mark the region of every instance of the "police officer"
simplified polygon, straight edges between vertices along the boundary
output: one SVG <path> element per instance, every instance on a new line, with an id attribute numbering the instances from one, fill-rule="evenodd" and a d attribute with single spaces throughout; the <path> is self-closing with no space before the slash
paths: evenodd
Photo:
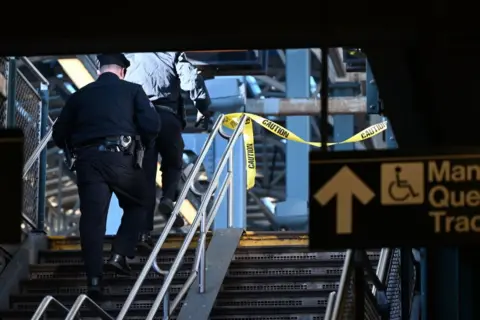
<path id="1" fill-rule="evenodd" d="M 135 53 L 125 55 L 131 61 L 131 67 L 127 75 L 126 80 L 142 85 L 142 86 L 150 100 L 154 105 L 162 120 L 162 127 L 154 146 L 145 156 L 144 168 L 149 179 L 150 191 L 150 204 L 147 214 L 147 222 L 141 238 L 142 243 L 149 247 L 153 245 L 149 232 L 153 230 L 153 218 L 156 201 L 156 184 L 155 180 L 158 157 L 159 152 L 161 156 L 162 188 L 163 194 L 158 209 L 160 213 L 169 218 L 173 210 L 176 198 L 177 188 L 182 174 L 184 142 L 182 136 L 182 132 L 186 125 L 184 104 L 182 100 L 182 92 L 188 93 L 190 99 L 198 110 L 208 119 L 211 115 L 209 110 L 210 100 L 203 78 L 198 71 L 187 59 L 184 52 L 154 52 L 152 53 Z M 182 227 L 185 221 L 179 216 L 175 222 L 174 227 Z"/>
<path id="2" fill-rule="evenodd" d="M 105 54 L 98 56 L 100 67 L 100 76 L 96 81 L 85 86 L 70 96 L 53 128 L 53 138 L 57 146 L 65 150 L 74 150 L 81 215 L 80 222 L 80 232 L 82 251 L 88 280 L 89 294 L 93 299 L 101 299 L 101 282 L 103 263 L 103 238 L 105 234 L 107 214 L 112 193 L 115 193 L 124 212 L 123 217 L 112 247 L 112 253 L 108 262 L 120 274 L 129 275 L 131 270 L 125 258 L 134 256 L 139 233 L 145 218 L 145 209 L 147 182 L 143 170 L 138 166 L 137 151 L 141 151 L 140 144 L 150 144 L 156 137 L 160 129 L 160 119 L 141 86 L 123 80 L 130 64 L 123 54 Z"/>

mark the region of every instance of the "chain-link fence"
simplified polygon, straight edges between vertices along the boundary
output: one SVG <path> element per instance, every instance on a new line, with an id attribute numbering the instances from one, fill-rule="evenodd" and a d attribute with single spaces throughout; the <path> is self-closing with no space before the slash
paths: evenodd
<path id="1" fill-rule="evenodd" d="M 23 131 L 25 139 L 24 146 L 24 161 L 26 161 L 32 156 L 40 141 L 41 109 L 41 99 L 38 93 L 27 80 L 20 71 L 17 71 L 16 84 L 16 125 Z M 24 180 L 23 209 L 23 214 L 33 222 L 37 224 L 38 205 L 39 159 L 37 159 L 29 170 Z"/>
<path id="2" fill-rule="evenodd" d="M 40 139 L 41 113 L 41 98 L 37 91 L 19 70 L 15 71 L 15 94 L 14 99 L 15 105 L 15 125 L 23 131 L 24 137 L 24 162 L 25 164 L 34 152 L 35 148 L 39 145 Z M 28 171 L 24 179 L 22 213 L 25 219 L 32 223 L 36 224 L 37 220 L 38 208 L 39 167 L 39 159 L 37 159 Z M 4 129 L 7 125 L 8 100 L 11 97 L 7 97 L 7 103 L 3 103 L 0 110 L 0 124 Z M 0 58 L 0 71 L 7 81 L 9 80 L 9 64 L 7 58 Z"/>

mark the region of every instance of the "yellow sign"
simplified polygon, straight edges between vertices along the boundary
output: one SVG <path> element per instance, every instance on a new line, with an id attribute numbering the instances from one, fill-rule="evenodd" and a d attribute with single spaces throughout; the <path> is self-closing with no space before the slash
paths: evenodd
<path id="1" fill-rule="evenodd" d="M 478 208 L 480 204 L 480 190 L 476 186 L 476 182 L 480 180 L 480 166 L 476 164 L 456 164 L 450 160 L 434 161 L 425 162 L 407 162 L 387 163 L 381 164 L 381 205 L 420 205 L 426 203 L 430 209 L 427 214 L 431 219 L 434 233 L 480 233 L 480 214 L 458 214 L 456 210 L 461 209 Z"/>
<path id="2" fill-rule="evenodd" d="M 433 210 L 429 211 L 429 215 L 433 220 L 435 233 L 467 233 L 471 232 L 480 233 L 480 214 L 471 215 L 461 214 L 456 214 L 454 209 L 465 208 L 469 208 L 474 209 L 480 207 L 480 191 L 477 187 L 477 183 L 480 179 L 480 166 L 476 164 L 456 164 L 448 160 L 442 161 L 429 161 L 427 164 L 427 180 L 430 185 L 428 192 L 428 203 Z M 462 190 L 458 190 L 457 184 L 467 186 Z"/>
<path id="3" fill-rule="evenodd" d="M 314 196 L 314 197 L 323 207 L 335 197 L 337 201 L 336 208 L 336 234 L 351 234 L 353 229 L 353 197 L 357 198 L 363 205 L 367 204 L 374 198 L 375 194 L 348 166 L 344 166 L 326 183 L 322 187 Z"/>
<path id="4" fill-rule="evenodd" d="M 256 165 L 254 145 L 253 124 L 252 122 L 255 122 L 274 134 L 284 139 L 306 144 L 316 147 L 321 147 L 321 142 L 310 142 L 304 140 L 282 126 L 272 121 L 251 113 L 233 113 L 225 115 L 223 125 L 233 130 L 237 127 L 241 117 L 245 114 L 247 117 L 243 133 L 247 170 L 247 189 L 251 189 L 255 185 L 256 169 Z M 342 144 L 359 142 L 370 138 L 386 130 L 387 128 L 387 121 L 370 126 L 353 136 L 343 141 L 328 143 L 327 146 Z"/>
<path id="5" fill-rule="evenodd" d="M 407 205 L 420 204 L 424 203 L 424 165 L 422 162 L 406 163 L 386 163 L 381 165 L 381 201 L 382 205 Z"/>

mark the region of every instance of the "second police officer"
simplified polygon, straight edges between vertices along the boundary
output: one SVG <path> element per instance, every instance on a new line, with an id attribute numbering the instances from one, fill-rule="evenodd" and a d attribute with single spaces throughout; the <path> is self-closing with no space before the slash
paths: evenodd
<path id="1" fill-rule="evenodd" d="M 211 101 L 203 79 L 196 67 L 191 64 L 183 52 L 154 52 L 150 53 L 135 53 L 125 54 L 131 63 L 131 67 L 126 77 L 127 80 L 141 85 L 162 119 L 162 127 L 154 146 L 145 156 L 144 168 L 149 182 L 150 197 L 146 223 L 145 227 L 141 235 L 141 242 L 149 248 L 154 245 L 149 233 L 153 230 L 153 222 L 156 199 L 156 171 L 159 152 L 161 158 L 162 186 L 163 195 L 158 208 L 160 213 L 169 218 L 174 208 L 174 204 L 176 200 L 177 190 L 182 173 L 184 144 L 182 132 L 186 125 L 184 102 L 182 98 L 182 92 L 187 93 L 197 109 L 208 119 L 211 115 L 209 108 Z M 184 223 L 183 219 L 178 216 L 173 227 L 182 227 Z"/>
<path id="2" fill-rule="evenodd" d="M 100 76 L 96 81 L 85 86 L 70 96 L 53 128 L 53 138 L 57 146 L 67 151 L 74 150 L 76 158 L 77 181 L 81 214 L 79 226 L 82 250 L 88 281 L 88 294 L 95 300 L 101 297 L 101 282 L 103 270 L 103 240 L 106 229 L 106 222 L 112 191 L 116 195 L 124 212 L 121 223 L 113 243 L 111 256 L 108 262 L 119 274 L 130 275 L 130 269 L 126 257 L 135 257 L 135 249 L 138 239 L 138 235 L 145 219 L 145 208 L 147 188 L 147 180 L 136 155 L 141 143 L 148 145 L 156 138 L 161 126 L 158 114 L 140 86 L 123 80 L 130 64 L 123 54 L 107 54 L 98 56 L 100 67 Z"/>

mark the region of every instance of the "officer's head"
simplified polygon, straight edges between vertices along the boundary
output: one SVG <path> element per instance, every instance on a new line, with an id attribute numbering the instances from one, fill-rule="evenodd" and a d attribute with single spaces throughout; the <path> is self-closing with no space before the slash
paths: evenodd
<path id="1" fill-rule="evenodd" d="M 101 74 L 106 72 L 110 72 L 118 75 L 120 79 L 124 79 L 126 74 L 127 69 L 130 65 L 129 60 L 122 54 L 101 54 L 97 56 L 99 64 L 99 73 Z"/>

